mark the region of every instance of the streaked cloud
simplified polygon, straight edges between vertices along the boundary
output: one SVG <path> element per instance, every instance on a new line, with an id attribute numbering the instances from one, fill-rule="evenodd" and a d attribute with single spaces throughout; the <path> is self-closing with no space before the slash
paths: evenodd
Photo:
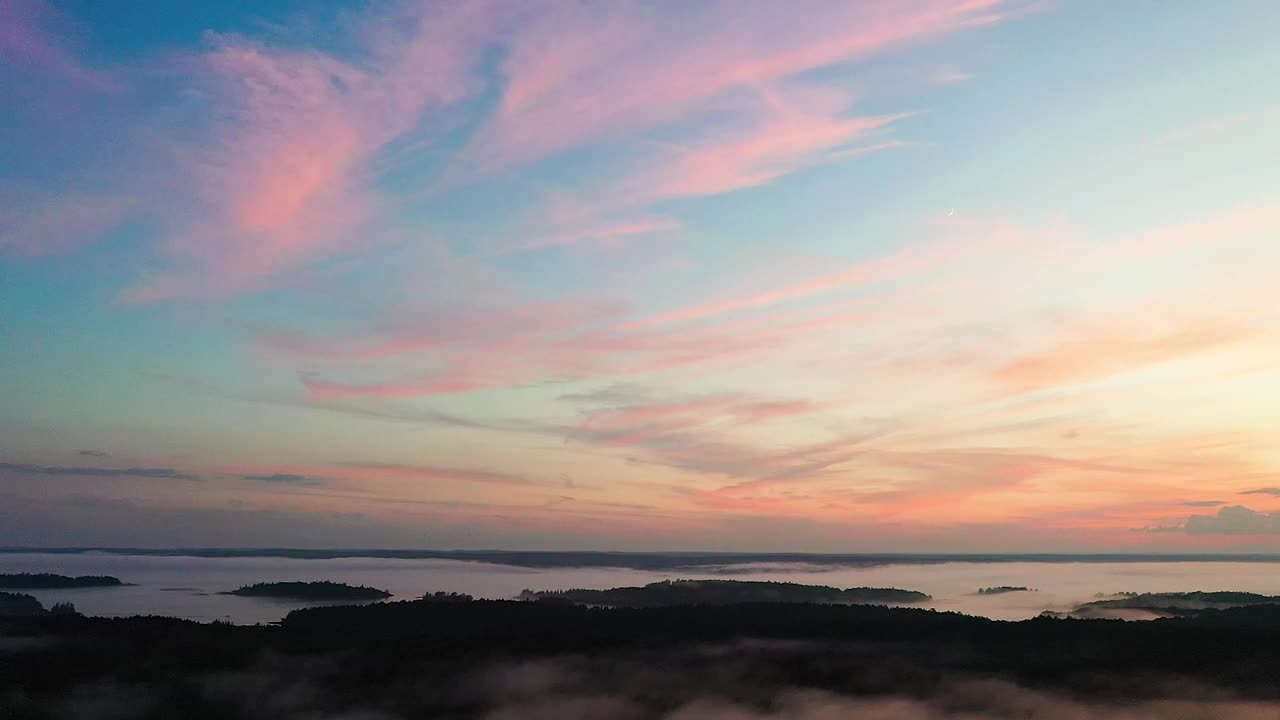
<path id="1" fill-rule="evenodd" d="M 274 473 L 270 474 L 251 474 L 240 476 L 243 480 L 262 483 L 309 486 L 320 486 L 328 483 L 327 479 L 292 473 Z"/>
<path id="2" fill-rule="evenodd" d="M 469 482 L 505 485 L 527 485 L 538 484 L 537 480 L 520 474 L 480 469 L 418 464 L 407 464 L 372 462 L 348 462 L 340 466 L 377 475 L 434 480 Z"/>
<path id="3" fill-rule="evenodd" d="M 32 475 L 123 478 L 169 479 L 191 481 L 201 480 L 198 475 L 172 468 L 146 467 L 128 467 L 120 468 L 98 467 L 53 466 L 23 463 L 7 463 L 0 463 L 0 470 Z"/>

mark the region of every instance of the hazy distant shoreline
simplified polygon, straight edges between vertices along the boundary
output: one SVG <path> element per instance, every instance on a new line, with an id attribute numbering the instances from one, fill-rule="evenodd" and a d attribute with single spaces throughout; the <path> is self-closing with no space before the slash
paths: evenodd
<path id="1" fill-rule="evenodd" d="M 944 554 L 894 553 L 775 553 L 555 551 L 352 549 L 227 548 L 146 548 L 68 547 L 58 548 L 2 547 L 0 554 L 34 553 L 76 555 L 95 553 L 134 556 L 217 558 L 280 558 L 325 560 L 345 558 L 408 559 L 434 559 L 481 562 L 531 568 L 613 567 L 640 570 L 671 570 L 768 563 L 839 567 L 867 567 L 956 563 L 1002 563 L 1025 562 L 1054 563 L 1134 563 L 1233 562 L 1280 563 L 1280 554 L 1200 554 L 1196 553 L 1162 554 L 1121 553 L 1111 554 L 1057 554 L 1043 553 L 991 554 L 969 553 Z"/>

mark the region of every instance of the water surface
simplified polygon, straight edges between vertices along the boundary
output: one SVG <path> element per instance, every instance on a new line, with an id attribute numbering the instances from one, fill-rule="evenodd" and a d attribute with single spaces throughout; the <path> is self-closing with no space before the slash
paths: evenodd
<path id="1" fill-rule="evenodd" d="M 354 557 L 332 558 L 144 556 L 88 552 L 78 553 L 0 553 L 0 572 L 50 572 L 68 575 L 115 575 L 131 587 L 27 591 L 47 606 L 68 600 L 87 615 L 116 616 L 155 614 L 205 621 L 220 619 L 245 624 L 276 622 L 292 609 L 317 603 L 231 596 L 219 594 L 253 582 L 326 580 L 382 588 L 394 594 L 392 600 L 412 599 L 434 591 L 463 592 L 482 598 L 513 598 L 525 589 L 550 590 L 640 585 L 660 580 L 707 578 L 780 581 L 848 587 L 860 586 L 891 587 L 922 591 L 934 597 L 925 607 L 1010 620 L 1031 618 L 1046 610 L 1067 611 L 1104 593 L 1233 590 L 1280 595 L 1280 565 L 1266 562 L 1019 562 L 1013 561 L 916 563 L 850 567 L 828 564 L 756 562 L 677 569 L 646 570 L 604 567 L 563 567 L 535 568 L 459 560 Z M 1033 587 L 1038 591 L 978 596 L 978 588 L 1004 585 Z"/>

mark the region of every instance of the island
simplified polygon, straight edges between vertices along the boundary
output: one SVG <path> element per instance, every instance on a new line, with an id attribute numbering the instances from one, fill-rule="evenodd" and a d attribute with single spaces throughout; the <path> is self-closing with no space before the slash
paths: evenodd
<path id="1" fill-rule="evenodd" d="M 1083 604 L 1068 614 L 1075 617 L 1120 617 L 1124 618 L 1149 617 L 1196 616 L 1210 610 L 1218 610 L 1280 604 L 1280 597 L 1249 592 L 1229 591 L 1193 591 L 1189 592 L 1147 593 L 1124 593 Z"/>
<path id="2" fill-rule="evenodd" d="M 980 588 L 977 592 L 978 595 L 995 595 L 1020 592 L 1034 592 L 1034 589 L 1023 586 L 995 586 Z"/>
<path id="3" fill-rule="evenodd" d="M 260 583 L 245 586 L 222 594 L 246 597 L 256 597 L 298 600 L 327 601 L 361 601 L 380 600 L 392 597 L 391 593 L 385 590 L 363 586 L 355 586 L 329 581 L 302 582 L 298 581 Z"/>
<path id="4" fill-rule="evenodd" d="M 751 603 L 875 604 L 908 604 L 928 601 L 932 597 L 921 592 L 891 588 L 860 587 L 841 589 L 833 587 L 782 582 L 721 580 L 665 580 L 638 587 L 623 587 L 604 590 L 574 589 L 559 591 L 523 591 L 518 599 L 529 601 L 560 601 L 600 607 L 641 608 Z"/>
<path id="5" fill-rule="evenodd" d="M 7 589 L 60 589 L 106 587 L 118 587 L 126 585 L 120 579 L 110 576 L 80 576 L 74 577 L 49 573 L 13 573 L 11 574 L 0 574 L 0 588 Z"/>

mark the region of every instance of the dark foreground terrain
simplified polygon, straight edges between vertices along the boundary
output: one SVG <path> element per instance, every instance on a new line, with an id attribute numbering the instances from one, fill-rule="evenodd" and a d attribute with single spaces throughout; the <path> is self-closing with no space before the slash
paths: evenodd
<path id="1" fill-rule="evenodd" d="M 0 618 L 0 718 L 243 718 L 355 720 L 432 717 L 517 719 L 652 718 L 927 720 L 1006 718 L 1033 720 L 1230 718 L 1244 720 L 1280 717 L 1280 607 L 1269 605 L 1206 611 L 1197 617 L 1141 621 L 1040 619 L 1011 623 L 916 609 L 784 603 L 618 609 L 592 608 L 561 601 L 473 601 L 461 596 L 434 596 L 424 601 L 295 610 L 281 625 L 248 627 L 154 618 L 111 619 L 59 616 Z"/>

